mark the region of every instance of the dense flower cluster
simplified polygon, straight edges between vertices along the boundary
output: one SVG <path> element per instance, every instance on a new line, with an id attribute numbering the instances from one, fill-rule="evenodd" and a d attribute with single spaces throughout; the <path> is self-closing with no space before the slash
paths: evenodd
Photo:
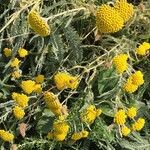
<path id="1" fill-rule="evenodd" d="M 73 90 L 77 88 L 78 84 L 78 77 L 70 75 L 69 73 L 65 72 L 59 72 L 54 76 L 54 80 L 56 85 L 59 90 L 61 90 L 69 88 Z"/>
<path id="2" fill-rule="evenodd" d="M 124 136 L 128 136 L 129 135 L 131 131 L 128 127 L 124 125 L 121 129 L 122 135 Z"/>
<path id="3" fill-rule="evenodd" d="M 140 46 L 136 49 L 136 53 L 139 55 L 146 55 L 147 53 L 150 49 L 150 43 L 144 42 L 143 43 L 139 45 Z"/>
<path id="4" fill-rule="evenodd" d="M 48 108 L 57 116 L 58 116 L 62 115 L 62 107 L 63 107 L 61 103 L 59 101 L 58 97 L 51 92 L 45 92 L 44 96 L 44 100 Z"/>
<path id="5" fill-rule="evenodd" d="M 126 121 L 127 116 L 125 110 L 121 109 L 120 110 L 116 112 L 114 118 L 114 122 L 118 124 L 119 125 L 124 125 Z"/>
<path id="6" fill-rule="evenodd" d="M 118 73 L 122 73 L 127 70 L 128 66 L 127 59 L 128 59 L 128 55 L 126 54 L 122 54 L 115 56 L 113 59 L 113 63 L 115 66 Z"/>
<path id="7" fill-rule="evenodd" d="M 14 72 L 11 73 L 13 74 L 11 74 L 13 78 L 17 79 L 21 77 L 21 70 L 17 69 L 18 70 L 14 70 Z"/>
<path id="8" fill-rule="evenodd" d="M 12 50 L 8 48 L 4 48 L 3 51 L 3 52 L 6 57 L 10 57 L 12 54 Z"/>
<path id="9" fill-rule="evenodd" d="M 27 56 L 28 55 L 28 51 L 27 50 L 23 48 L 19 48 L 18 53 L 21 58 L 23 58 Z"/>
<path id="10" fill-rule="evenodd" d="M 122 29 L 124 25 L 132 16 L 134 12 L 133 5 L 128 3 L 126 0 L 118 0 L 114 5 L 114 7 L 108 6 L 110 5 L 102 4 L 97 11 L 96 18 L 96 24 L 98 29 L 100 33 L 113 33 L 118 31 Z"/>
<path id="11" fill-rule="evenodd" d="M 17 104 L 21 107 L 24 108 L 28 106 L 28 102 L 29 100 L 28 96 L 22 93 L 21 94 L 13 92 L 12 95 L 13 100 L 15 100 L 16 104 Z"/>
<path id="12" fill-rule="evenodd" d="M 136 116 L 137 112 L 137 108 L 133 107 L 132 107 L 130 108 L 129 108 L 127 112 L 127 116 L 132 119 Z"/>
<path id="13" fill-rule="evenodd" d="M 29 80 L 25 80 L 27 81 L 22 81 L 21 83 L 21 87 L 25 93 L 30 94 L 34 91 L 36 83 L 34 82 L 36 81 Z"/>
<path id="14" fill-rule="evenodd" d="M 114 8 L 118 11 L 120 15 L 123 19 L 125 23 L 132 17 L 134 13 L 134 9 L 132 4 L 128 3 L 127 0 L 117 0 L 115 4 L 114 3 Z"/>
<path id="15" fill-rule="evenodd" d="M 143 128 L 145 123 L 145 119 L 141 118 L 138 119 L 138 120 L 133 123 L 135 124 L 132 124 L 132 129 L 135 131 L 139 131 Z"/>
<path id="16" fill-rule="evenodd" d="M 115 9 L 108 5 L 104 4 L 100 6 L 97 12 L 96 17 L 96 24 L 98 29 L 100 33 L 111 33 L 116 32 L 122 29 L 124 25 L 124 23 L 123 19 Z"/>
<path id="17" fill-rule="evenodd" d="M 131 75 L 127 80 L 127 81 L 124 85 L 124 90 L 130 93 L 131 93 L 135 92 L 138 88 L 140 86 L 143 84 L 144 84 L 144 82 L 143 75 L 141 71 L 137 71 Z"/>
<path id="18" fill-rule="evenodd" d="M 14 58 L 11 62 L 11 67 L 18 67 L 21 61 L 17 58 Z"/>
<path id="19" fill-rule="evenodd" d="M 89 134 L 89 132 L 85 130 L 84 130 L 80 132 L 75 132 L 71 137 L 72 140 L 75 141 L 79 140 L 83 138 L 86 138 Z"/>
<path id="20" fill-rule="evenodd" d="M 0 138 L 5 141 L 8 142 L 9 142 L 13 141 L 14 137 L 14 135 L 10 133 L 9 132 L 4 130 L 0 130 Z"/>
<path id="21" fill-rule="evenodd" d="M 44 37 L 49 35 L 50 33 L 50 28 L 46 21 L 43 19 L 45 18 L 43 18 L 35 11 L 31 11 L 28 15 L 28 22 L 33 30 L 38 34 L 39 34 L 39 35 Z"/>
<path id="22" fill-rule="evenodd" d="M 15 117 L 15 118 L 19 120 L 23 118 L 25 114 L 24 110 L 20 107 L 19 106 L 15 106 L 13 109 L 13 114 Z"/>
<path id="23" fill-rule="evenodd" d="M 35 79 L 36 83 L 40 83 L 40 84 L 44 82 L 44 75 L 39 74 L 39 75 L 35 77 Z"/>
<path id="24" fill-rule="evenodd" d="M 80 116 L 82 121 L 88 124 L 92 124 L 95 120 L 97 116 L 98 117 L 102 112 L 102 110 L 100 109 L 95 109 L 97 108 L 93 105 L 89 105 L 81 114 L 81 116 Z"/>
<path id="25" fill-rule="evenodd" d="M 131 130 L 135 131 L 139 131 L 144 127 L 145 121 L 143 118 L 139 118 L 136 122 L 135 119 L 135 118 L 137 114 L 137 109 L 136 107 L 133 107 L 129 108 L 127 110 L 123 109 L 118 110 L 115 114 L 114 118 L 114 122 L 121 127 L 121 132 L 123 136 L 128 136 L 131 132 Z M 127 127 L 125 124 L 127 120 L 127 117 L 133 121 L 135 122 L 132 125 L 131 123 L 131 128 Z"/>
<path id="26" fill-rule="evenodd" d="M 50 139 L 53 139 L 57 141 L 61 141 L 65 140 L 65 139 L 67 135 L 69 130 L 69 126 L 67 122 L 64 120 L 59 120 L 53 123 L 53 131 L 48 133 L 47 137 Z"/>

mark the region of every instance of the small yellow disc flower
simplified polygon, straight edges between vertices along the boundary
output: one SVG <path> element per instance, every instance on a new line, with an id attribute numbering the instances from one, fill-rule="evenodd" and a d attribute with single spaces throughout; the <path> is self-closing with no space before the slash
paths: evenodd
<path id="1" fill-rule="evenodd" d="M 90 105 L 82 112 L 80 117 L 82 121 L 86 123 L 91 124 L 95 121 L 96 117 L 97 117 L 102 113 L 101 109 L 95 109 L 97 108 L 93 105 Z"/>
<path id="2" fill-rule="evenodd" d="M 65 72 L 59 72 L 54 76 L 54 80 L 56 85 L 59 90 L 63 90 L 69 88 L 73 89 L 72 90 L 77 88 L 78 84 L 78 78 L 70 75 L 69 73 Z"/>
<path id="3" fill-rule="evenodd" d="M 55 122 L 54 121 L 53 126 L 54 131 L 60 134 L 64 133 L 63 132 L 67 133 L 69 129 L 69 124 L 68 126 L 67 122 L 63 121 L 57 121 L 59 122 Z"/>
<path id="4" fill-rule="evenodd" d="M 131 79 L 133 84 L 139 86 L 143 84 L 144 84 L 144 82 L 143 75 L 141 71 L 137 71 L 131 75 L 130 79 Z"/>
<path id="5" fill-rule="evenodd" d="M 120 110 L 116 112 L 114 118 L 114 122 L 119 125 L 124 125 L 126 121 L 127 115 L 126 117 L 125 110 L 121 109 Z"/>
<path id="6" fill-rule="evenodd" d="M 51 92 L 45 92 L 44 96 L 44 100 L 47 106 L 54 114 L 58 116 L 62 115 L 62 106 L 60 102 L 59 101 L 58 97 L 54 94 Z"/>
<path id="7" fill-rule="evenodd" d="M 21 58 L 23 58 L 27 56 L 28 55 L 28 51 L 27 50 L 23 48 L 19 48 L 18 53 Z"/>
<path id="8" fill-rule="evenodd" d="M 122 29 L 124 25 L 124 21 L 123 19 L 118 12 L 119 11 L 117 11 L 112 7 L 108 5 L 104 4 L 102 4 L 97 11 L 96 18 L 96 24 L 98 29 L 100 33 L 113 33 L 118 31 Z"/>
<path id="9" fill-rule="evenodd" d="M 34 91 L 35 87 L 35 83 L 36 85 L 35 81 L 29 80 L 25 80 L 27 81 L 22 81 L 21 83 L 21 87 L 24 92 L 28 94 L 30 94 Z"/>
<path id="10" fill-rule="evenodd" d="M 127 70 L 128 66 L 127 62 L 128 56 L 127 54 L 122 54 L 115 56 L 113 59 L 113 63 L 115 66 L 118 73 L 122 73 Z"/>
<path id="11" fill-rule="evenodd" d="M 17 58 L 14 58 L 11 62 L 11 67 L 18 67 L 21 61 Z"/>
<path id="12" fill-rule="evenodd" d="M 138 86 L 132 83 L 132 79 L 131 81 L 130 77 L 124 85 L 124 90 L 129 93 L 131 93 L 135 92 L 138 88 Z"/>
<path id="13" fill-rule="evenodd" d="M 21 77 L 21 71 L 19 70 L 14 70 L 16 71 L 12 72 L 12 74 L 11 74 L 13 78 L 17 79 Z"/>
<path id="14" fill-rule="evenodd" d="M 71 139 L 75 141 L 79 140 L 83 138 L 86 138 L 89 134 L 89 132 L 84 130 L 80 132 L 75 132 L 71 137 Z"/>
<path id="15" fill-rule="evenodd" d="M 35 84 L 34 91 L 34 92 L 38 94 L 42 93 L 42 88 L 41 84 Z"/>
<path id="16" fill-rule="evenodd" d="M 125 23 L 126 22 L 132 17 L 134 13 L 134 9 L 133 5 L 127 2 L 127 0 L 117 0 L 114 6 L 114 7 L 118 12 L 123 19 Z"/>
<path id="17" fill-rule="evenodd" d="M 124 125 L 121 129 L 121 132 L 123 136 L 128 136 L 129 135 L 131 131 L 128 127 Z"/>
<path id="18" fill-rule="evenodd" d="M 39 75 L 35 77 L 36 84 L 37 83 L 43 83 L 44 81 L 44 75 L 39 74 Z"/>
<path id="19" fill-rule="evenodd" d="M 69 125 L 68 124 L 65 120 L 61 121 L 63 120 L 59 120 L 53 123 L 53 132 L 49 132 L 47 136 L 49 139 L 53 139 L 57 141 L 61 141 L 65 140 L 65 139 L 67 135 L 69 130 Z"/>
<path id="20" fill-rule="evenodd" d="M 44 17 L 43 19 L 36 11 L 31 11 L 28 15 L 28 22 L 33 30 L 38 34 L 43 37 L 48 36 L 50 34 L 50 30 L 49 26 L 45 20 L 44 21 Z"/>
<path id="21" fill-rule="evenodd" d="M 136 116 L 137 112 L 137 108 L 133 107 L 129 108 L 128 108 L 127 112 L 127 116 L 132 119 Z"/>
<path id="22" fill-rule="evenodd" d="M 13 109 L 13 114 L 15 117 L 15 118 L 19 120 L 23 118 L 25 114 L 24 110 L 20 107 L 19 106 L 15 106 Z"/>
<path id="23" fill-rule="evenodd" d="M 28 106 L 28 102 L 29 100 L 28 96 L 22 93 L 23 94 L 15 93 L 16 92 L 12 93 L 12 97 L 14 101 L 15 99 L 15 101 L 20 107 L 24 108 Z"/>
<path id="24" fill-rule="evenodd" d="M 144 42 L 143 43 L 139 45 L 140 46 L 136 49 L 136 53 L 139 55 L 142 55 L 143 56 L 147 54 L 148 50 L 150 50 L 150 43 Z"/>
<path id="25" fill-rule="evenodd" d="M 10 133 L 9 132 L 4 130 L 0 130 L 0 138 L 5 141 L 8 142 L 9 142 L 13 141 L 14 137 L 14 135 Z"/>
<path id="26" fill-rule="evenodd" d="M 12 54 L 12 50 L 8 48 L 4 48 L 3 51 L 3 52 L 6 57 L 10 57 Z"/>
<path id="27" fill-rule="evenodd" d="M 145 123 L 145 119 L 141 118 L 140 118 L 133 124 L 132 125 L 132 129 L 135 131 L 139 131 L 143 128 Z"/>

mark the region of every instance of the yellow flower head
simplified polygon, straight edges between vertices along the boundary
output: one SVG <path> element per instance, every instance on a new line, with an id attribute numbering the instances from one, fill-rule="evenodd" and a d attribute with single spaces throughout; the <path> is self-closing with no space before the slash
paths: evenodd
<path id="1" fill-rule="evenodd" d="M 0 138 L 5 141 L 8 142 L 9 142 L 13 141 L 14 137 L 15 136 L 7 131 L 1 130 L 0 131 Z"/>
<path id="2" fill-rule="evenodd" d="M 69 88 L 73 90 L 76 89 L 79 83 L 78 82 L 78 77 L 76 77 L 70 76 L 68 80 L 67 79 L 66 84 L 67 88 Z"/>
<path id="3" fill-rule="evenodd" d="M 128 3 L 127 0 L 117 0 L 117 1 L 114 6 L 114 7 L 118 12 L 123 19 L 125 23 L 126 22 L 133 16 L 134 12 L 134 10 L 133 5 Z"/>
<path id="4" fill-rule="evenodd" d="M 23 94 L 15 93 L 16 92 L 12 93 L 12 97 L 20 107 L 24 108 L 28 106 L 28 104 L 29 98 L 26 96 L 28 95 L 26 95 L 22 93 Z"/>
<path id="5" fill-rule="evenodd" d="M 96 117 L 98 117 L 101 113 L 102 111 L 99 109 L 95 109 L 97 108 L 93 105 L 89 105 L 81 114 L 81 120 L 86 123 L 91 124 L 95 121 Z"/>
<path id="6" fill-rule="evenodd" d="M 22 61 L 18 60 L 18 58 L 14 58 L 11 62 L 11 67 L 18 67 L 20 62 Z"/>
<path id="7" fill-rule="evenodd" d="M 50 30 L 49 26 L 45 20 L 44 21 L 44 17 L 43 19 L 36 11 L 31 11 L 28 15 L 28 22 L 33 30 L 38 34 L 39 34 L 39 35 L 44 37 L 49 35 L 50 34 Z"/>
<path id="8" fill-rule="evenodd" d="M 11 74 L 13 78 L 17 79 L 21 77 L 21 71 L 19 70 L 14 70 L 16 71 L 12 72 L 12 74 Z"/>
<path id="9" fill-rule="evenodd" d="M 51 92 L 45 92 L 44 96 L 44 100 L 47 106 L 54 114 L 58 116 L 62 115 L 62 110 L 61 112 L 62 107 L 61 103 L 59 101 L 58 97 L 54 94 Z"/>
<path id="10" fill-rule="evenodd" d="M 121 109 L 118 111 L 117 111 L 114 117 L 114 122 L 118 124 L 119 125 L 124 125 L 126 121 L 127 115 L 126 117 L 125 110 Z"/>
<path id="11" fill-rule="evenodd" d="M 128 127 L 124 125 L 121 129 L 122 135 L 124 136 L 128 136 L 129 135 L 131 131 Z"/>
<path id="12" fill-rule="evenodd" d="M 61 133 L 63 134 L 55 133 L 54 131 L 53 135 L 55 140 L 58 141 L 64 141 L 67 135 L 66 133 Z"/>
<path id="13" fill-rule="evenodd" d="M 72 135 L 71 139 L 75 141 L 80 140 L 82 138 L 86 138 L 89 134 L 89 132 L 84 130 L 80 132 L 76 132 Z"/>
<path id="14" fill-rule="evenodd" d="M 36 84 L 37 83 L 43 83 L 44 81 L 44 75 L 41 75 L 41 74 L 35 77 Z"/>
<path id="15" fill-rule="evenodd" d="M 78 78 L 76 77 L 71 76 L 69 73 L 63 72 L 59 72 L 54 76 L 54 80 L 56 85 L 59 90 L 62 90 L 67 88 L 71 88 L 72 90 L 77 88 L 78 84 Z"/>
<path id="16" fill-rule="evenodd" d="M 30 94 L 34 91 L 35 87 L 35 83 L 36 85 L 35 81 L 29 80 L 25 80 L 27 81 L 22 81 L 21 83 L 21 87 L 25 93 Z"/>
<path id="17" fill-rule="evenodd" d="M 69 124 L 68 126 L 67 122 L 63 121 L 56 121 L 58 122 L 54 122 L 53 125 L 54 132 L 56 132 L 60 134 L 65 133 L 63 132 L 67 133 L 69 130 Z"/>
<path id="18" fill-rule="evenodd" d="M 65 140 L 65 139 L 67 135 L 69 130 L 69 126 L 67 122 L 64 120 L 58 120 L 54 122 L 53 125 L 53 131 L 48 133 L 47 137 L 50 139 L 53 139 L 57 141 L 61 141 Z"/>
<path id="19" fill-rule="evenodd" d="M 23 48 L 19 48 L 18 53 L 21 58 L 23 58 L 27 56 L 28 55 L 28 51 L 27 50 Z"/>
<path id="20" fill-rule="evenodd" d="M 143 43 L 139 45 L 140 46 L 136 49 L 136 53 L 139 55 L 143 55 L 142 56 L 146 55 L 148 50 L 150 50 L 150 43 L 144 42 Z"/>
<path id="21" fill-rule="evenodd" d="M 118 73 L 122 73 L 127 70 L 128 66 L 127 62 L 128 56 L 127 54 L 122 54 L 115 56 L 113 59 L 113 63 L 115 66 Z"/>
<path id="22" fill-rule="evenodd" d="M 3 52 L 6 57 L 10 57 L 12 54 L 12 50 L 8 48 L 4 48 L 3 51 Z"/>
<path id="23" fill-rule="evenodd" d="M 128 109 L 127 112 L 127 116 L 132 119 L 136 116 L 137 112 L 137 109 L 134 107 L 132 107 Z"/>
<path id="24" fill-rule="evenodd" d="M 145 119 L 141 118 L 140 118 L 133 124 L 132 125 L 132 129 L 135 131 L 139 131 L 143 128 L 145 123 Z"/>
<path id="25" fill-rule="evenodd" d="M 119 11 L 117 11 L 112 7 L 108 5 L 104 4 L 102 5 L 101 5 L 97 11 L 96 18 L 96 24 L 98 29 L 100 33 L 113 33 L 118 31 L 122 29 L 124 25 L 124 23 L 123 19 L 118 12 Z"/>
<path id="26" fill-rule="evenodd" d="M 132 80 L 132 84 L 139 86 L 143 84 L 144 84 L 144 82 L 143 75 L 141 71 L 137 71 L 131 75 L 130 79 Z"/>
<path id="27" fill-rule="evenodd" d="M 131 93 L 135 92 L 138 88 L 138 86 L 132 83 L 132 79 L 131 81 L 130 77 L 124 85 L 124 90 L 129 93 Z"/>
<path id="28" fill-rule="evenodd" d="M 19 120 L 23 118 L 25 114 L 24 110 L 20 107 L 19 106 L 15 106 L 13 109 L 13 114 L 15 117 L 15 118 Z"/>
<path id="29" fill-rule="evenodd" d="M 42 88 L 41 84 L 35 84 L 34 91 L 34 92 L 38 94 L 42 93 Z"/>

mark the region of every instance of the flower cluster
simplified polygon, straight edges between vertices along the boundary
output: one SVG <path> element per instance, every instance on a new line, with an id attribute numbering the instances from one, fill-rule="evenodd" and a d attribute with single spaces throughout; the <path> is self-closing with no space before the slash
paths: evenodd
<path id="1" fill-rule="evenodd" d="M 22 93 L 21 94 L 13 92 L 12 95 L 13 100 L 15 100 L 16 104 L 23 108 L 27 107 L 28 106 L 28 102 L 29 100 L 28 96 Z"/>
<path id="2" fill-rule="evenodd" d="M 143 75 L 141 71 L 137 71 L 131 75 L 127 80 L 127 81 L 124 85 L 124 90 L 130 93 L 131 93 L 135 92 L 138 88 L 140 86 L 143 84 L 144 84 L 144 82 Z"/>
<path id="3" fill-rule="evenodd" d="M 69 126 L 67 122 L 64 120 L 59 120 L 53 123 L 53 131 L 49 132 L 47 136 L 49 139 L 53 139 L 57 141 L 61 141 L 65 140 L 65 139 L 67 135 L 69 130 Z"/>
<path id="4" fill-rule="evenodd" d="M 118 11 L 120 15 L 123 19 L 125 23 L 133 16 L 134 10 L 133 5 L 127 2 L 127 0 L 117 0 L 115 4 L 114 3 L 114 8 Z"/>
<path id="5" fill-rule="evenodd" d="M 77 88 L 78 84 L 78 77 L 70 75 L 69 73 L 65 72 L 59 72 L 54 76 L 54 80 L 56 85 L 59 90 L 63 90 L 69 88 L 73 90 Z"/>
<path id="6" fill-rule="evenodd" d="M 39 75 L 35 77 L 35 82 L 38 83 L 42 84 L 44 81 L 44 75 L 39 74 Z"/>
<path id="7" fill-rule="evenodd" d="M 142 118 L 137 119 L 137 121 L 135 121 L 135 118 L 137 114 L 137 108 L 133 107 L 129 108 L 128 107 L 127 112 L 125 109 L 121 109 L 116 112 L 114 116 L 114 122 L 121 127 L 121 132 L 123 136 L 127 136 L 131 133 L 131 129 L 133 131 L 140 131 L 144 126 L 145 122 L 146 121 Z M 132 120 L 133 123 L 131 124 L 131 128 L 127 127 L 125 124 L 127 120 L 127 117 Z"/>
<path id="8" fill-rule="evenodd" d="M 115 56 L 113 59 L 113 64 L 114 64 L 116 69 L 118 73 L 122 73 L 127 70 L 128 66 L 127 59 L 128 59 L 128 55 L 126 54 L 122 54 Z"/>
<path id="9" fill-rule="evenodd" d="M 22 107 L 16 106 L 13 108 L 13 113 L 16 119 L 20 120 L 21 119 L 24 117 L 25 113 Z"/>
<path id="10" fill-rule="evenodd" d="M 12 50 L 8 48 L 4 48 L 3 51 L 3 52 L 6 57 L 10 57 L 12 54 Z"/>
<path id="11" fill-rule="evenodd" d="M 150 49 L 150 43 L 144 42 L 143 43 L 139 45 L 140 46 L 136 49 L 136 53 L 139 55 L 143 55 L 142 56 L 147 54 L 147 53 Z"/>
<path id="12" fill-rule="evenodd" d="M 63 115 L 62 114 L 62 107 L 63 107 L 61 103 L 59 101 L 58 97 L 51 92 L 45 92 L 44 95 L 44 100 L 48 108 L 57 116 Z"/>
<path id="13" fill-rule="evenodd" d="M 128 3 L 126 0 L 118 0 L 114 5 L 114 7 L 108 6 L 110 5 L 102 4 L 97 11 L 96 18 L 96 24 L 98 29 L 100 33 L 113 33 L 118 31 L 122 29 L 124 25 L 132 16 L 134 12 L 133 5 Z"/>
<path id="14" fill-rule="evenodd" d="M 46 21 L 43 19 L 45 18 L 43 18 L 35 11 L 31 11 L 28 15 L 28 22 L 33 30 L 38 34 L 39 34 L 39 35 L 44 37 L 49 35 L 50 33 L 50 28 Z"/>
<path id="15" fill-rule="evenodd" d="M 80 117 L 82 121 L 88 124 L 92 124 L 95 120 L 97 116 L 98 117 L 102 112 L 102 110 L 100 109 L 95 109 L 97 108 L 93 105 L 90 105 L 82 112 Z"/>
<path id="16" fill-rule="evenodd" d="M 80 132 L 76 132 L 74 133 L 73 134 L 71 137 L 72 140 L 75 141 L 80 140 L 80 139 L 88 137 L 89 133 L 88 131 L 84 130 Z"/>
<path id="17" fill-rule="evenodd" d="M 23 58 L 27 56 L 28 55 L 28 51 L 27 50 L 23 48 L 19 48 L 18 53 L 21 58 Z"/>
<path id="18" fill-rule="evenodd" d="M 31 94 L 32 92 L 41 93 L 42 89 L 41 84 L 36 84 L 36 82 L 31 80 L 25 80 L 27 81 L 22 81 L 21 83 L 21 87 L 23 91 L 27 94 Z"/>
<path id="19" fill-rule="evenodd" d="M 13 141 L 14 137 L 14 135 L 10 133 L 9 132 L 4 130 L 0 130 L 0 138 L 5 141 L 8 142 L 9 142 Z"/>

